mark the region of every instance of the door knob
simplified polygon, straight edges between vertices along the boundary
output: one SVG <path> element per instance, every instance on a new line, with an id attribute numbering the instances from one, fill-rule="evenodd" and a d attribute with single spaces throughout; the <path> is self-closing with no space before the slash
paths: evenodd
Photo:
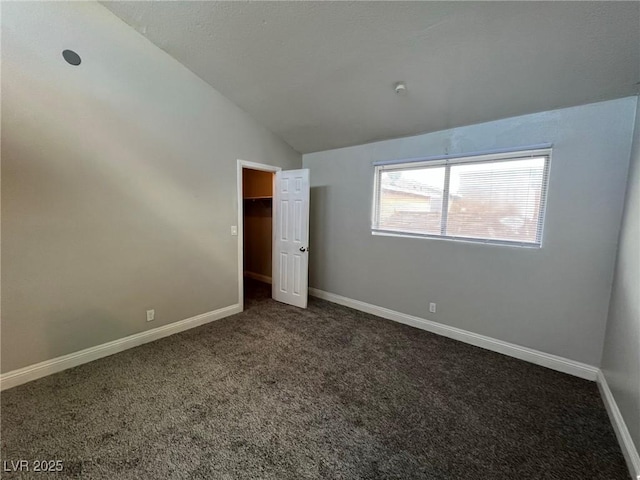
<path id="1" fill-rule="evenodd" d="M 304 252 L 308 250 L 304 247 L 300 247 L 299 250 L 302 252 Z"/>

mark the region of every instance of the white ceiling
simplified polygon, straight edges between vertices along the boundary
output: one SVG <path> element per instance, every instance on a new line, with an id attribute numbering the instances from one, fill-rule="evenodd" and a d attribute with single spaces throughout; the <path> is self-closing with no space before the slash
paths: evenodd
<path id="1" fill-rule="evenodd" d="M 302 153 L 369 142 L 635 94 L 640 76 L 640 2 L 204 2 L 133 2 L 102 2 L 107 7 Z M 393 84 L 404 79 L 409 92 L 404 96 L 394 94 Z"/>

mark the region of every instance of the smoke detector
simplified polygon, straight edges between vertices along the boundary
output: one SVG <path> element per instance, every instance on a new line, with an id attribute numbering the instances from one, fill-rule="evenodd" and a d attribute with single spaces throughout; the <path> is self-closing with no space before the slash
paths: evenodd
<path id="1" fill-rule="evenodd" d="M 403 95 L 406 94 L 407 88 L 406 89 L 406 84 L 403 82 L 397 82 L 394 87 L 395 93 L 399 95 Z"/>

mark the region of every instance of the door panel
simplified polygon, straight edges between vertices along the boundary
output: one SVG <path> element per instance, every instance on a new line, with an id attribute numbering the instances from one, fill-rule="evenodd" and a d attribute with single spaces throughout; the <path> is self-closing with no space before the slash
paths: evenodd
<path id="1" fill-rule="evenodd" d="M 308 283 L 308 257 L 309 221 L 309 169 L 276 172 L 275 178 L 274 211 L 274 240 L 274 268 L 279 270 L 272 275 L 277 281 L 273 283 L 272 294 L 275 300 L 304 308 L 307 306 Z"/>

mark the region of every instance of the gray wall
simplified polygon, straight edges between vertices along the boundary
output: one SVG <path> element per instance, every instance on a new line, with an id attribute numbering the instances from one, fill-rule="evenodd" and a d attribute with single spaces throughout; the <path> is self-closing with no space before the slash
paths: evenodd
<path id="1" fill-rule="evenodd" d="M 636 123 L 629 178 L 616 267 L 609 311 L 602 362 L 602 370 L 628 427 L 637 449 L 640 449 L 640 109 L 637 110 Z"/>
<path id="2" fill-rule="evenodd" d="M 600 363 L 630 153 L 636 97 L 541 113 L 411 137 L 303 155 L 303 167 L 311 169 L 312 195 L 311 200 L 310 285 L 319 289 L 593 365 Z M 371 236 L 370 229 L 373 172 L 372 161 L 466 152 L 544 143 L 554 143 L 543 245 L 541 249 L 496 246 L 443 240 Z M 428 302 L 438 302 L 438 314 L 428 314 Z"/>
<path id="3" fill-rule="evenodd" d="M 203 81 L 97 3 L 12 3 L 2 2 L 2 366 L 4 372 L 237 303 L 237 237 L 230 236 L 230 226 L 237 224 L 236 158 L 299 169 L 302 157 Z M 71 47 L 82 56 L 82 64 L 75 68 L 62 61 L 61 50 Z M 156 308 L 156 322 L 145 323 L 145 309 Z"/>

